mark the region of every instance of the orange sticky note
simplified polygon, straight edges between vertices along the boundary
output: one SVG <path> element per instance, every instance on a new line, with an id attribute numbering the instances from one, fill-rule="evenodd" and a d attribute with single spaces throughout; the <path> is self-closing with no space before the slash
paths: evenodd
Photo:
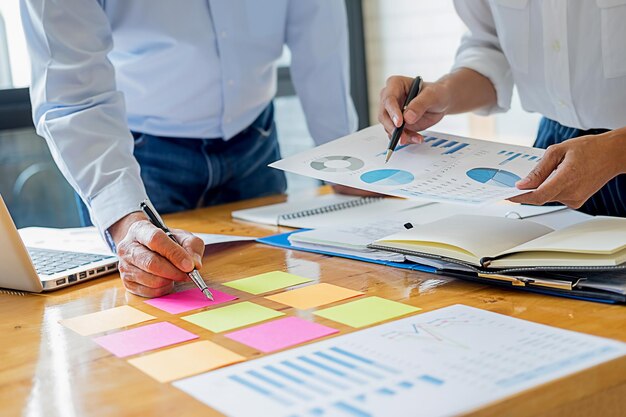
<path id="1" fill-rule="evenodd" d="M 209 341 L 200 341 L 150 354 L 129 360 L 128 362 L 140 370 L 158 381 L 163 383 L 172 381 L 203 372 L 235 363 L 244 361 L 246 358 L 216 344 Z"/>
<path id="2" fill-rule="evenodd" d="M 60 320 L 60 324 L 69 328 L 79 334 L 85 336 L 103 332 L 120 328 L 151 320 L 157 318 L 127 305 L 117 307 L 68 319 Z"/>
<path id="3" fill-rule="evenodd" d="M 320 283 L 288 291 L 265 297 L 270 300 L 299 309 L 308 309 L 346 299 L 355 297 L 364 294 L 361 292 L 330 284 L 324 283 Z"/>

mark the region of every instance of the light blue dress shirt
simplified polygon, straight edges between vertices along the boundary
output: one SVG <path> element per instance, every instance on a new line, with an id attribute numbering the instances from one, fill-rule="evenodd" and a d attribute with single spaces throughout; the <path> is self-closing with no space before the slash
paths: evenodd
<path id="1" fill-rule="evenodd" d="M 228 140 L 249 125 L 271 101 L 276 91 L 276 64 L 285 44 L 291 50 L 291 76 L 303 107 L 311 135 L 319 144 L 356 130 L 356 115 L 349 93 L 348 35 L 344 1 L 334 0 L 21 0 L 22 17 L 32 63 L 31 96 L 34 120 L 38 133 L 46 139 L 55 160 L 66 178 L 88 204 L 93 222 L 103 231 L 125 215 L 136 210 L 146 194 L 133 153 L 131 130 L 156 135 L 186 138 L 221 138 Z"/>

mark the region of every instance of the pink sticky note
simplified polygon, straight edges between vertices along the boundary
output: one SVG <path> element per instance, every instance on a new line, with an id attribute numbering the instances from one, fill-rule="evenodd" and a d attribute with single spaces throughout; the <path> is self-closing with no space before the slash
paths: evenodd
<path id="1" fill-rule="evenodd" d="M 191 289 L 144 301 L 148 304 L 172 314 L 176 314 L 200 308 L 217 305 L 237 299 L 237 297 L 214 289 L 210 289 L 214 297 L 214 301 L 210 301 L 200 290 L 196 288 Z"/>
<path id="2" fill-rule="evenodd" d="M 170 323 L 165 322 L 161 322 L 95 338 L 94 341 L 118 357 L 125 357 L 155 349 L 179 343 L 198 338 L 198 336 Z"/>
<path id="3" fill-rule="evenodd" d="M 266 353 L 271 352 L 340 332 L 336 329 L 315 323 L 296 317 L 288 317 L 281 319 L 272 321 L 248 328 L 229 333 L 224 336 L 244 344 Z"/>

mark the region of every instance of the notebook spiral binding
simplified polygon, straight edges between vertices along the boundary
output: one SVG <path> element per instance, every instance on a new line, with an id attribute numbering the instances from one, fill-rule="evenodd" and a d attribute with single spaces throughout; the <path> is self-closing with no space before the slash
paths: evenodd
<path id="1" fill-rule="evenodd" d="M 385 197 L 365 197 L 341 203 L 333 204 L 317 208 L 290 213 L 279 216 L 279 225 L 281 220 L 290 220 L 333 212 L 350 208 L 357 207 L 372 203 L 380 200 Z"/>
<path id="2" fill-rule="evenodd" d="M 23 292 L 12 290 L 0 289 L 0 294 L 12 295 L 19 296 L 24 296 L 27 295 Z"/>

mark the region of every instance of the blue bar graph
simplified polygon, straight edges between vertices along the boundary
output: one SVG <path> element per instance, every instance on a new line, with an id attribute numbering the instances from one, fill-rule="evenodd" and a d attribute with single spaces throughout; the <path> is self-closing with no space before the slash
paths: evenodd
<path id="1" fill-rule="evenodd" d="M 447 140 L 445 139 L 439 139 L 430 145 L 433 147 L 438 147 L 438 146 L 443 144 L 447 142 Z"/>
<path id="2" fill-rule="evenodd" d="M 528 159 L 532 161 L 533 161 L 537 159 L 537 157 L 536 156 L 532 156 Z"/>
<path id="3" fill-rule="evenodd" d="M 375 372 L 370 371 L 366 369 L 363 369 L 357 366 L 337 358 L 327 353 L 321 352 L 317 352 L 314 354 L 327 360 L 335 363 L 341 366 L 371 377 L 375 379 L 379 379 L 383 377 L 383 376 Z"/>
<path id="4" fill-rule="evenodd" d="M 509 162 L 514 160 L 522 155 L 521 153 L 517 153 L 511 156 L 507 159 L 501 162 L 499 165 L 504 165 L 508 163 Z"/>
<path id="5" fill-rule="evenodd" d="M 425 138 L 424 142 L 427 143 L 438 139 L 435 137 L 428 137 L 426 138 Z"/>
<path id="6" fill-rule="evenodd" d="M 470 145 L 466 144 L 468 143 L 462 143 L 450 149 L 449 150 L 443 153 L 443 155 L 453 154 Z"/>
<path id="7" fill-rule="evenodd" d="M 460 142 L 457 141 L 450 141 L 443 146 L 441 147 L 445 148 L 449 148 L 454 146 Z"/>
<path id="8" fill-rule="evenodd" d="M 369 359 L 365 358 L 361 356 L 345 350 L 338 347 L 332 347 L 330 350 L 346 356 L 358 361 L 362 362 L 386 371 L 392 374 L 396 374 L 400 373 L 400 371 L 382 364 L 380 364 Z"/>
<path id="9" fill-rule="evenodd" d="M 293 405 L 293 403 L 277 395 L 270 391 L 265 389 L 260 386 L 245 379 L 240 376 L 236 375 L 232 375 L 228 378 L 256 392 L 269 397 L 280 403 L 284 405 L 289 405 L 287 406 Z"/>
<path id="10" fill-rule="evenodd" d="M 346 389 L 349 387 L 348 386 L 337 382 L 331 379 L 326 378 L 315 372 L 312 372 L 305 368 L 289 361 L 284 361 L 283 364 L 288 367 L 310 377 L 312 377 L 318 381 L 318 382 L 326 384 L 335 387 L 333 388 Z"/>
<path id="11" fill-rule="evenodd" d="M 430 375 L 424 374 L 425 375 L 421 375 L 418 379 L 422 381 L 427 382 L 434 385 L 440 385 L 444 384 L 444 381 L 438 378 L 434 377 Z"/>
<path id="12" fill-rule="evenodd" d="M 326 395 L 330 394 L 330 391 L 305 381 L 302 379 L 292 375 L 288 372 L 271 365 L 263 367 L 267 370 L 285 379 L 295 383 L 306 388 L 315 392 L 322 395 Z"/>
<path id="13" fill-rule="evenodd" d="M 506 152 L 507 151 L 503 150 L 499 152 L 498 151 L 498 155 L 500 155 L 506 153 Z"/>
<path id="14" fill-rule="evenodd" d="M 318 361 L 305 356 L 299 356 L 298 359 L 314 367 L 318 368 L 336 376 L 345 378 L 354 382 L 358 384 L 363 385 L 367 382 L 359 378 L 353 376 L 335 368 L 327 365 Z"/>
<path id="15" fill-rule="evenodd" d="M 418 380 L 395 380 L 401 372 L 391 367 L 345 348 L 330 345 L 328 348 L 312 351 L 293 358 L 275 362 L 253 369 L 248 369 L 240 373 L 228 375 L 228 379 L 238 386 L 234 389 L 242 390 L 242 398 L 245 398 L 244 391 L 262 396 L 268 401 L 279 407 L 307 407 L 295 413 L 292 417 L 319 417 L 334 415 L 340 415 L 348 417 L 367 417 L 371 415 L 368 405 L 369 401 L 376 400 L 394 401 L 394 397 L 402 395 L 418 386 Z M 338 391 L 344 391 L 358 389 L 346 400 L 334 400 L 322 406 L 322 402 Z M 439 379 L 422 374 L 423 381 L 435 385 Z"/>
<path id="16" fill-rule="evenodd" d="M 345 412 L 353 416 L 358 417 L 371 417 L 372 415 L 345 402 L 341 401 L 334 404 L 335 408 L 336 408 L 341 411 Z"/>

